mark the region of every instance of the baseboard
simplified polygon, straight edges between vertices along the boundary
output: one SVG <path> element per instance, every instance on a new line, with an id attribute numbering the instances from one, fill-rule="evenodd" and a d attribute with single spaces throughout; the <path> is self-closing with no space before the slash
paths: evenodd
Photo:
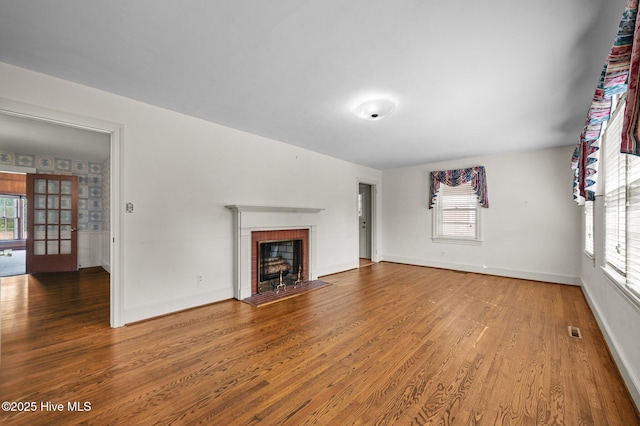
<path id="1" fill-rule="evenodd" d="M 340 264 L 333 265 L 329 267 L 318 268 L 318 277 L 326 276 L 358 268 L 359 266 L 359 260 L 355 260 L 357 261 Z"/>
<path id="2" fill-rule="evenodd" d="M 618 351 L 618 346 L 614 337 L 610 334 L 608 325 L 600 315 L 596 305 L 593 301 L 588 291 L 588 287 L 582 284 L 582 289 L 588 304 L 601 330 L 608 347 L 609 351 L 615 362 L 629 392 L 637 408 L 640 412 L 640 378 L 634 372 L 632 364 L 628 362 L 626 358 L 622 353 Z"/>
<path id="3" fill-rule="evenodd" d="M 570 285 L 581 286 L 581 282 L 580 277 L 557 274 L 543 273 L 532 271 L 527 271 L 504 268 L 498 268 L 485 266 L 481 265 L 465 264 L 411 258 L 383 255 L 381 260 L 390 262 L 430 267 L 468 272 L 491 275 L 545 282 Z"/>
<path id="4" fill-rule="evenodd" d="M 234 298 L 232 289 L 227 289 L 203 294 L 198 294 L 176 300 L 174 299 L 164 303 L 159 303 L 131 309 L 126 309 L 123 314 L 123 324 L 128 324 L 161 316 L 193 308 Z"/>

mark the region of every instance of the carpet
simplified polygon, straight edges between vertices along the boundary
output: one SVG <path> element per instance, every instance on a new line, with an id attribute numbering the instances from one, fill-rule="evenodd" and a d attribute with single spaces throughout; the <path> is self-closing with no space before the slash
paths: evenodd
<path id="1" fill-rule="evenodd" d="M 0 256 L 0 277 L 5 277 L 25 274 L 26 259 L 25 250 L 14 250 L 11 252 L 11 256 Z"/>
<path id="2" fill-rule="evenodd" d="M 243 299 L 244 302 L 257 307 L 263 306 L 284 300 L 307 293 L 331 285 L 330 283 L 318 280 L 301 283 L 295 289 L 292 285 L 287 286 L 286 290 L 281 290 L 277 293 L 274 291 L 267 291 L 260 294 L 252 295 L 251 297 Z"/>

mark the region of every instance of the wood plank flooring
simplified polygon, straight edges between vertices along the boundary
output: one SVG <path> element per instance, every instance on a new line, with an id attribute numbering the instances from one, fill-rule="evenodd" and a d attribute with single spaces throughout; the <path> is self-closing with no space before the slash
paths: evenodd
<path id="1" fill-rule="evenodd" d="M 83 424 L 345 425 L 430 425 L 637 425 L 640 421 L 580 288 L 387 263 L 382 263 L 322 278 L 333 285 L 259 309 L 234 299 L 114 329 L 109 328 L 109 275 L 97 268 L 73 274 L 38 275 L 2 279 L 2 355 L 0 367 L 0 401 L 36 402 L 34 412 L 0 412 L 1 425 Z M 570 338 L 567 326 L 580 327 L 583 339 Z"/>

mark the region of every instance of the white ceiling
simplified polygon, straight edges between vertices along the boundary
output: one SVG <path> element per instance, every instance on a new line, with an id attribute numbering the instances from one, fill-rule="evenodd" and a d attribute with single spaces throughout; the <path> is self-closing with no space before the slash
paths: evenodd
<path id="1" fill-rule="evenodd" d="M 106 134 L 44 121 L 16 116 L 0 114 L 0 150 L 14 153 L 29 154 L 59 158 L 100 162 L 110 157 L 110 136 Z"/>
<path id="2" fill-rule="evenodd" d="M 93 87 L 360 164 L 382 169 L 481 155 L 576 144 L 604 61 L 614 38 L 626 0 L 460 0 L 456 1 L 436 0 L 273 0 L 269 1 L 227 0 L 121 0 L 0 1 L 0 61 Z M 397 100 L 397 111 L 381 121 L 360 121 L 349 112 L 358 101 L 371 96 L 387 96 Z"/>

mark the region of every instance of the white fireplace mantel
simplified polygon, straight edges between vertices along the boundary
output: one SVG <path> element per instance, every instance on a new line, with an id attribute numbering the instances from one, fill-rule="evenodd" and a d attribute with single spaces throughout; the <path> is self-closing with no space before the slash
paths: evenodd
<path id="1" fill-rule="evenodd" d="M 233 224 L 234 236 L 234 292 L 236 299 L 241 300 L 251 296 L 251 232 L 266 230 L 309 229 L 308 250 L 309 261 L 308 272 L 309 280 L 317 280 L 316 263 L 316 242 L 318 214 L 325 209 L 321 208 L 274 206 L 238 205 L 227 205 L 226 207 L 234 212 Z"/>
<path id="2" fill-rule="evenodd" d="M 295 213 L 318 213 L 324 210 L 323 208 L 314 208 L 296 207 L 274 206 L 265 206 L 243 205 L 227 205 L 226 207 L 232 210 L 239 212 L 272 212 Z"/>

